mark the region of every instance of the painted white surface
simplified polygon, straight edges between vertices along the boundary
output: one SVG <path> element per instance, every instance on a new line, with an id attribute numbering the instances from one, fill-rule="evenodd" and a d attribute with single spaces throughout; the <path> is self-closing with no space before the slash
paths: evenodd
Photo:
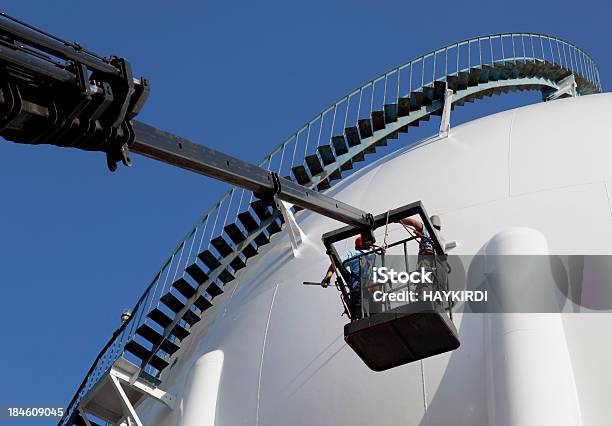
<path id="1" fill-rule="evenodd" d="M 215 350 L 205 354 L 197 360 L 190 374 L 190 379 L 182 408 L 184 413 L 181 424 L 197 424 L 201 426 L 215 426 L 217 402 L 223 366 L 224 356 L 223 352 L 219 350 Z"/>
<path id="2" fill-rule="evenodd" d="M 524 425 L 528 424 L 570 426 L 582 424 L 571 362 L 560 313 L 555 313 L 541 314 L 491 314 L 484 316 L 485 326 L 486 379 L 487 385 L 489 424 L 499 426 Z M 539 255 L 549 255 L 548 244 L 543 234 L 536 230 L 523 227 L 502 231 L 491 238 L 480 252 L 493 262 L 498 262 L 499 256 L 528 254 Z M 500 289 L 506 293 L 506 299 L 515 300 L 533 296 L 539 300 L 554 300 L 557 287 L 552 275 L 535 277 L 530 273 L 527 280 L 520 276 L 523 269 L 529 269 L 529 265 L 509 271 L 494 265 L 492 269 L 501 274 Z M 534 296 L 534 288 L 539 294 Z M 518 256 L 521 261 L 526 258 Z"/>
<path id="3" fill-rule="evenodd" d="M 340 224 L 304 211 L 295 216 L 306 237 L 298 258 L 294 258 L 287 235 L 281 232 L 249 265 L 194 330 L 177 355 L 177 362 L 164 377 L 164 385 L 186 404 L 199 399 L 210 401 L 210 395 L 188 384 L 195 364 L 203 355 L 218 350 L 224 353 L 215 418 L 215 425 L 438 425 L 609 424 L 612 417 L 608 383 L 612 383 L 612 343 L 606 337 L 612 327 L 612 315 L 602 314 L 549 316 L 537 322 L 526 316 L 492 318 L 477 314 L 456 315 L 462 345 L 459 350 L 381 373 L 372 373 L 342 341 L 343 319 L 337 291 L 301 285 L 302 281 L 320 280 L 328 263 L 319 236 Z M 606 254 L 612 252 L 612 209 L 609 196 L 612 150 L 606 117 L 612 117 L 612 95 L 606 94 L 550 102 L 501 113 L 452 128 L 449 137 L 412 149 L 402 149 L 346 179 L 328 193 L 375 214 L 421 198 L 429 212 L 441 215 L 446 239 L 461 242 L 454 254 L 477 254 L 497 233 L 519 227 L 535 230 L 544 240 L 517 240 L 515 247 L 542 249 L 541 241 L 552 254 Z M 140 407 L 145 424 L 196 426 L 207 423 L 147 402 Z M 401 236 L 403 231 L 395 229 L 390 235 Z"/>

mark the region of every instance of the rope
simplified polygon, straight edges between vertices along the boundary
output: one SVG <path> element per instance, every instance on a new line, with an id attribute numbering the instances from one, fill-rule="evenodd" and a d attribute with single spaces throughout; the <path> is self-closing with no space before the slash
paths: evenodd
<path id="1" fill-rule="evenodd" d="M 388 232 L 388 225 L 390 210 L 388 210 L 386 216 L 385 231 L 384 236 L 382 249 L 386 251 L 387 246 L 388 246 L 387 242 Z"/>

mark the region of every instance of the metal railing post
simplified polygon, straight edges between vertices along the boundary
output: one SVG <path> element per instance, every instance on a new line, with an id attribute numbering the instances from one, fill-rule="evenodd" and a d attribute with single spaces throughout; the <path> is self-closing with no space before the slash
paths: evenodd
<path id="1" fill-rule="evenodd" d="M 460 59 L 460 47 L 458 42 L 456 45 L 456 56 L 457 54 L 456 63 L 456 71 L 457 77 L 459 73 Z"/>

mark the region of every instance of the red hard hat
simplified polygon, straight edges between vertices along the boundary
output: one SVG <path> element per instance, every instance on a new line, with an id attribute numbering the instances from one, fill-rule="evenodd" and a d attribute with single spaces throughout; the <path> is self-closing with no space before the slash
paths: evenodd
<path id="1" fill-rule="evenodd" d="M 359 235 L 355 240 L 355 246 L 356 248 L 364 246 L 363 245 L 363 240 L 361 235 Z"/>

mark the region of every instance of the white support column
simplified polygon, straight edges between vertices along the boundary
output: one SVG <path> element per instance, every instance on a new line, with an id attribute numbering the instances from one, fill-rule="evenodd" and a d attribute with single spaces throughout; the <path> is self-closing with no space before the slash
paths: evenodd
<path id="1" fill-rule="evenodd" d="M 577 84 L 575 78 L 573 74 L 571 74 L 563 79 L 557 83 L 559 88 L 553 93 L 546 98 L 546 101 L 549 101 L 557 99 L 565 95 L 568 95 L 572 97 L 577 97 Z"/>
<path id="2" fill-rule="evenodd" d="M 305 235 L 297 223 L 294 216 L 291 211 L 291 205 L 279 199 L 275 195 L 275 201 L 277 206 L 281 212 L 283 216 L 289 236 L 294 256 L 297 257 L 299 248 L 305 239 Z"/>
<path id="3" fill-rule="evenodd" d="M 439 137 L 448 137 L 450 130 L 450 116 L 452 103 L 453 93 L 452 89 L 446 89 L 444 97 L 444 103 L 439 132 Z"/>
<path id="4" fill-rule="evenodd" d="M 119 396 L 124 409 L 124 413 L 127 417 L 128 423 L 131 426 L 132 419 L 137 426 L 143 426 L 143 425 L 136 412 L 134 408 L 130 402 L 123 388 L 118 379 L 115 375 L 111 374 L 110 378 Z"/>

